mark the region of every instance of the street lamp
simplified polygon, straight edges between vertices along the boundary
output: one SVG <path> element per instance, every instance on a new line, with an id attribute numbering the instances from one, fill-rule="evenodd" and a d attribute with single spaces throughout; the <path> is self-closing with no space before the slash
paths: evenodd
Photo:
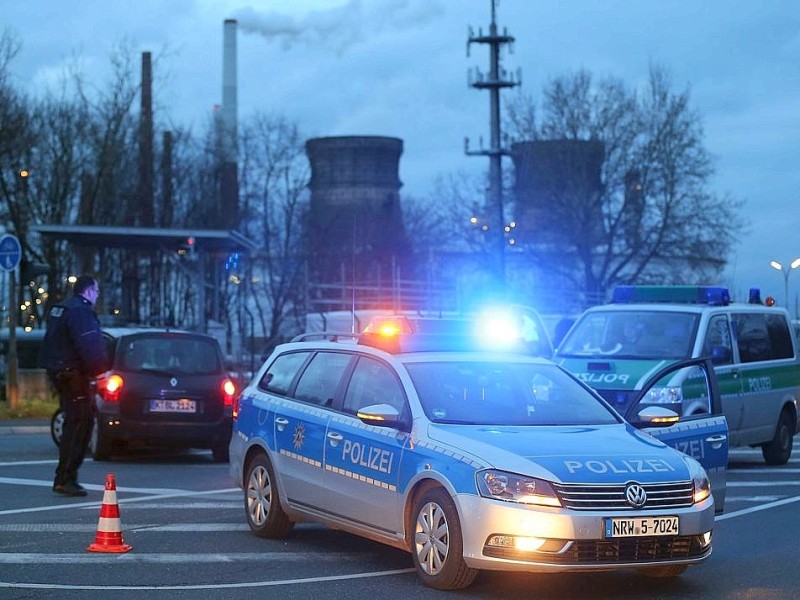
<path id="1" fill-rule="evenodd" d="M 800 258 L 797 258 L 786 268 L 778 262 L 774 260 L 770 261 L 770 266 L 777 270 L 782 272 L 784 277 L 785 287 L 785 300 L 787 311 L 789 307 L 789 303 L 788 282 L 791 271 L 800 266 Z"/>

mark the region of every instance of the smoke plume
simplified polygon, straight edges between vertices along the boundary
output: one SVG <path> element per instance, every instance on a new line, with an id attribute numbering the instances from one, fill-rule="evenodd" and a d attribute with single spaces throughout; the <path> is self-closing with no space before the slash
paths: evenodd
<path id="1" fill-rule="evenodd" d="M 305 17 L 298 19 L 274 11 L 260 12 L 250 7 L 238 10 L 232 15 L 243 32 L 260 34 L 271 40 L 280 40 L 284 49 L 289 49 L 294 43 L 315 44 L 325 44 L 332 47 L 340 54 L 353 45 L 367 39 L 370 35 L 389 29 L 399 30 L 417 27 L 445 12 L 442 0 L 350 0 L 345 4 L 334 8 L 309 12 Z"/>

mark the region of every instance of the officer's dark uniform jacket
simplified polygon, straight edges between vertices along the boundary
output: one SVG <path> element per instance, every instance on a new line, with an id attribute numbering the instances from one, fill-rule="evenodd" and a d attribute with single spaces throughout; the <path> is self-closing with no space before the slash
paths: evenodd
<path id="1" fill-rule="evenodd" d="M 51 308 L 47 321 L 47 327 L 43 346 L 44 354 L 42 366 L 52 374 L 67 371 L 75 371 L 87 377 L 95 376 L 107 370 L 108 364 L 106 345 L 101 331 L 99 322 L 90 302 L 80 295 L 74 295 L 65 301 Z"/>

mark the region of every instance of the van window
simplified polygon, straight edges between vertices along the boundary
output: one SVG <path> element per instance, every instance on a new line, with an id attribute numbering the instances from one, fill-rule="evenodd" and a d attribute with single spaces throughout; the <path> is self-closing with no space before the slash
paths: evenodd
<path id="1" fill-rule="evenodd" d="M 732 345 L 730 331 L 727 316 L 723 314 L 710 317 L 703 348 L 703 356 L 714 356 L 714 348 L 718 348 L 722 347 L 727 349 L 727 360 L 720 362 L 724 364 L 732 362 L 733 353 L 732 352 Z"/>
<path id="2" fill-rule="evenodd" d="M 741 362 L 745 363 L 792 357 L 793 353 L 791 337 L 786 320 L 780 315 L 769 315 L 762 313 L 739 313 L 733 315 L 737 334 L 737 343 Z"/>

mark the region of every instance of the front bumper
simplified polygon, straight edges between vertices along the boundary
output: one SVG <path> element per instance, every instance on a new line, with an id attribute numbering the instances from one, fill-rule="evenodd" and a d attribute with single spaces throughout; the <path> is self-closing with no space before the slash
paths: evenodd
<path id="1" fill-rule="evenodd" d="M 465 561 L 470 567 L 489 570 L 543 572 L 591 571 L 687 564 L 696 564 L 711 555 L 710 533 L 714 522 L 714 506 L 712 498 L 692 507 L 670 510 L 626 512 L 620 511 L 601 512 L 533 507 L 492 500 L 473 495 L 459 495 L 455 498 L 461 516 Z M 679 535 L 604 539 L 604 517 L 677 515 L 680 521 Z M 536 538 L 548 540 L 542 550 L 521 550 L 514 546 L 487 545 L 488 540 L 497 535 L 518 538 Z"/>

